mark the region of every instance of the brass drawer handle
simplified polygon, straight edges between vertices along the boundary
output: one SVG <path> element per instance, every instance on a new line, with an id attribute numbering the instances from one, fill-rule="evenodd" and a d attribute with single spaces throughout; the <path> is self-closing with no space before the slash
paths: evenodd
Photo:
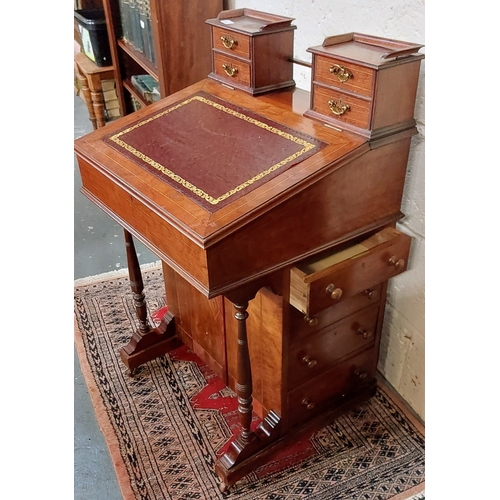
<path id="1" fill-rule="evenodd" d="M 308 355 L 307 355 L 303 357 L 302 362 L 307 365 L 307 367 L 312 369 L 313 368 L 317 365 L 317 361 L 314 359 L 313 359 Z"/>
<path id="2" fill-rule="evenodd" d="M 329 295 L 332 300 L 337 300 L 341 298 L 342 294 L 342 289 L 338 288 L 333 284 L 329 284 L 326 289 L 325 292 L 328 296 Z"/>
<path id="3" fill-rule="evenodd" d="M 351 78 L 353 77 L 353 74 L 342 66 L 338 65 L 339 64 L 335 64 L 329 69 L 330 73 L 334 74 L 341 83 L 345 83 L 346 82 Z"/>
<path id="4" fill-rule="evenodd" d="M 388 263 L 390 266 L 394 266 L 395 270 L 397 270 L 397 271 L 403 268 L 405 264 L 405 260 L 403 259 L 397 259 L 397 257 L 396 256 L 392 256 L 389 260 Z"/>
<path id="5" fill-rule="evenodd" d="M 363 294 L 370 300 L 372 300 L 375 296 L 377 291 L 368 289 L 363 292 Z"/>
<path id="6" fill-rule="evenodd" d="M 222 64 L 222 66 L 225 72 L 228 76 L 233 77 L 238 73 L 238 69 L 234 67 L 230 64 Z"/>
<path id="7" fill-rule="evenodd" d="M 338 102 L 334 100 L 329 100 L 328 103 L 329 107 L 333 114 L 340 116 L 344 114 L 346 112 L 350 110 L 350 106 L 347 104 L 343 104 L 341 99 L 340 98 Z"/>
<path id="8" fill-rule="evenodd" d="M 304 315 L 304 320 L 309 326 L 314 327 L 318 325 L 318 319 L 314 317 L 312 318 L 306 315 L 305 317 Z"/>
<path id="9" fill-rule="evenodd" d="M 222 42 L 223 46 L 228 49 L 234 49 L 237 45 L 238 44 L 236 40 L 229 36 L 225 35 L 224 35 L 220 37 Z"/>
<path id="10" fill-rule="evenodd" d="M 307 410 L 312 410 L 315 406 L 316 405 L 307 398 L 307 397 L 302 400 L 301 404 L 305 406 Z"/>
<path id="11" fill-rule="evenodd" d="M 361 327 L 357 329 L 357 334 L 361 336 L 365 339 L 369 338 L 373 336 L 373 334 L 372 332 Z"/>

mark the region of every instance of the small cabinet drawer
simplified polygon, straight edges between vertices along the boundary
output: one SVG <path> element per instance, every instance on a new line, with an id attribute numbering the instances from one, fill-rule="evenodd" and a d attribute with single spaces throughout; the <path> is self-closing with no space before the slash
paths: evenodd
<path id="1" fill-rule="evenodd" d="M 243 58 L 250 59 L 250 37 L 230 30 L 214 27 L 212 28 L 213 44 L 213 48 L 231 55 L 235 55 Z"/>
<path id="2" fill-rule="evenodd" d="M 293 388 L 311 379 L 329 369 L 341 359 L 364 347 L 368 346 L 374 342 L 376 331 L 379 306 L 375 304 L 349 316 L 305 338 L 291 346 L 289 356 L 289 387 Z"/>
<path id="3" fill-rule="evenodd" d="M 372 97 L 372 92 L 375 72 L 365 67 L 324 56 L 316 56 L 315 61 L 315 72 L 313 77 L 313 81 L 321 82 L 327 85 L 368 97 Z"/>
<path id="4" fill-rule="evenodd" d="M 224 77 L 229 83 L 234 82 L 249 86 L 251 79 L 250 74 L 250 65 L 240 60 L 226 56 L 222 54 L 214 53 L 214 72 L 220 77 Z"/>
<path id="5" fill-rule="evenodd" d="M 354 296 L 339 302 L 311 317 L 305 315 L 292 306 L 290 309 L 290 342 L 293 344 L 300 341 L 305 337 L 310 335 L 362 309 L 371 305 L 378 304 L 382 293 L 382 285 L 380 284 L 373 287 L 369 288 Z"/>
<path id="6" fill-rule="evenodd" d="M 310 317 L 334 304 L 360 293 L 401 273 L 406 270 L 411 241 L 410 237 L 391 227 L 388 227 L 361 242 L 341 251 L 306 260 L 290 270 L 290 303 L 300 311 Z"/>
<path id="7" fill-rule="evenodd" d="M 330 370 L 313 379 L 288 393 L 288 400 L 289 418 L 291 426 L 308 419 L 330 408 L 333 409 L 373 381 L 376 365 L 376 356 L 375 349 L 370 349 L 341 363 Z"/>
<path id="8" fill-rule="evenodd" d="M 313 84 L 313 99 L 312 110 L 327 117 L 334 118 L 340 122 L 344 122 L 359 128 L 368 128 L 370 124 L 371 108 L 371 101 L 364 100 L 353 96 L 349 94 L 345 94 L 334 89 Z"/>

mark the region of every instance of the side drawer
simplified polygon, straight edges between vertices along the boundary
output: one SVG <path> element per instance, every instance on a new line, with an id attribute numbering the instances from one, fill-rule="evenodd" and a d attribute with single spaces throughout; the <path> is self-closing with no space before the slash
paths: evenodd
<path id="1" fill-rule="evenodd" d="M 365 290 L 378 284 L 382 283 L 406 270 L 411 241 L 410 237 L 391 227 L 387 227 L 360 243 L 339 252 L 317 258 L 308 259 L 290 269 L 290 303 L 300 311 L 310 317 L 334 304 L 360 293 Z"/>
<path id="2" fill-rule="evenodd" d="M 214 72 L 219 76 L 227 80 L 229 84 L 233 81 L 246 86 L 250 86 L 251 77 L 250 76 L 250 64 L 244 62 L 238 59 L 214 52 L 213 51 L 214 61 Z"/>
<path id="3" fill-rule="evenodd" d="M 379 308 L 378 304 L 374 304 L 339 321 L 307 337 L 291 346 L 289 355 L 288 372 L 289 388 L 294 388 L 304 382 L 308 381 L 331 368 L 343 358 L 363 348 L 367 347 L 374 342 Z"/>
<path id="4" fill-rule="evenodd" d="M 332 86 L 368 97 L 372 97 L 372 88 L 375 75 L 375 71 L 365 67 L 354 64 L 317 55 L 315 58 L 315 72 L 313 80 Z"/>
<path id="5" fill-rule="evenodd" d="M 288 393 L 288 401 L 289 421 L 291 426 L 315 416 L 328 409 L 332 409 L 348 400 L 349 396 L 372 381 L 374 376 L 376 364 L 375 355 L 375 349 L 371 349 L 341 363 L 330 370 L 295 389 Z"/>
<path id="6" fill-rule="evenodd" d="M 248 59 L 250 58 L 250 37 L 231 30 L 214 27 L 212 28 L 213 42 L 213 48 L 217 50 L 221 51 L 230 55 L 234 55 Z"/>
<path id="7" fill-rule="evenodd" d="M 305 315 L 292 306 L 290 309 L 290 340 L 291 344 L 300 341 L 305 337 L 310 335 L 368 306 L 378 303 L 381 297 L 382 291 L 382 284 L 369 288 L 358 294 L 339 302 L 311 317 Z"/>
<path id="8" fill-rule="evenodd" d="M 345 94 L 334 89 L 313 84 L 313 97 L 312 110 L 328 118 L 338 120 L 359 128 L 367 129 L 370 125 L 371 108 L 372 102 L 355 97 L 349 94 Z"/>

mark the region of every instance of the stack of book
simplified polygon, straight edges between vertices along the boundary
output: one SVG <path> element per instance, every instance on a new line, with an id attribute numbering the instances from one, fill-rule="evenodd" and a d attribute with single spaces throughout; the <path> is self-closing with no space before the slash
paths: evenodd
<path id="1" fill-rule="evenodd" d="M 131 78 L 131 82 L 135 88 L 142 97 L 146 103 L 150 103 L 158 101 L 160 98 L 159 84 L 152 76 L 145 74 L 147 75 L 133 75 Z"/>
<path id="2" fill-rule="evenodd" d="M 140 52 L 155 65 L 156 65 L 151 24 L 150 0 L 119 0 L 120 13 L 122 26 L 122 36 L 125 41 L 133 46 L 136 50 Z"/>
<path id="3" fill-rule="evenodd" d="M 104 96 L 105 106 L 105 113 L 107 120 L 111 120 L 117 118 L 121 116 L 120 112 L 120 108 L 117 94 L 116 89 L 115 80 L 105 80 L 101 82 Z"/>

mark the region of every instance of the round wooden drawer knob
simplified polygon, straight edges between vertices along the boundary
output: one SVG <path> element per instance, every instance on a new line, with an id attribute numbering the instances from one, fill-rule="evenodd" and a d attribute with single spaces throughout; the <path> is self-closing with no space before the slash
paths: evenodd
<path id="1" fill-rule="evenodd" d="M 373 335 L 371 331 L 365 330 L 365 329 L 360 327 L 357 331 L 358 335 L 360 335 L 365 339 L 369 338 Z"/>
<path id="2" fill-rule="evenodd" d="M 309 326 L 314 327 L 318 325 L 318 319 L 314 317 L 312 318 L 306 315 L 305 317 L 304 315 L 304 320 Z"/>
<path id="3" fill-rule="evenodd" d="M 368 374 L 364 371 L 358 370 L 357 369 L 354 373 L 355 376 L 361 380 L 362 380 L 366 379 L 367 375 Z"/>
<path id="4" fill-rule="evenodd" d="M 399 270 L 403 268 L 405 264 L 405 260 L 403 259 L 397 259 L 397 257 L 396 256 L 393 256 L 389 259 L 388 264 L 391 266 L 395 266 L 393 267 L 397 270 Z"/>
<path id="5" fill-rule="evenodd" d="M 328 285 L 325 291 L 326 294 L 329 295 L 332 300 L 337 300 L 341 298 L 342 294 L 342 289 L 335 287 L 335 285 L 333 284 L 329 284 L 331 285 Z"/>
<path id="6" fill-rule="evenodd" d="M 376 297 L 376 292 L 377 291 L 368 289 L 363 292 L 366 297 L 370 300 L 371 300 Z"/>
<path id="7" fill-rule="evenodd" d="M 314 359 L 313 359 L 308 355 L 307 355 L 303 357 L 302 362 L 307 365 L 308 368 L 313 368 L 317 365 L 317 361 Z"/>
<path id="8" fill-rule="evenodd" d="M 315 404 L 308 399 L 310 398 L 304 398 L 301 403 L 305 406 L 307 410 L 312 410 L 315 406 Z"/>

